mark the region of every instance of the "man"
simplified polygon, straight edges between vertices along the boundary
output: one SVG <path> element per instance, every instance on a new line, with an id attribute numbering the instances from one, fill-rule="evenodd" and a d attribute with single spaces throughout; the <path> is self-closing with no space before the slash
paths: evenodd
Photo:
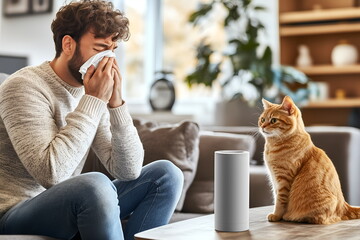
<path id="1" fill-rule="evenodd" d="M 89 58 L 99 52 L 116 49 L 118 40 L 125 40 L 129 39 L 128 20 L 122 13 L 113 9 L 112 4 L 104 1 L 81 1 L 71 3 L 61 8 L 52 24 L 56 53 L 55 59 L 35 67 L 27 67 L 11 75 L 0 87 L 0 234 L 38 234 L 64 239 L 71 239 L 79 232 L 82 239 L 133 239 L 133 235 L 137 232 L 165 224 L 169 221 L 180 196 L 183 180 L 183 176 L 180 170 L 167 160 L 161 160 L 142 167 L 144 152 L 139 138 L 122 96 L 122 80 L 118 64 L 114 58 L 104 57 L 96 68 L 91 66 L 82 80 L 79 68 Z M 90 148 L 96 153 L 102 163 L 116 180 L 112 181 L 101 173 L 80 174 Z M 120 219 L 130 217 L 123 232 Z"/>

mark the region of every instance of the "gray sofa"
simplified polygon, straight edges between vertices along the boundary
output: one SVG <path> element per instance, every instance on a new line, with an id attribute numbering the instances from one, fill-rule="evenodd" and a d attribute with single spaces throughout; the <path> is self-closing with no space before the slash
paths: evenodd
<path id="1" fill-rule="evenodd" d="M 197 172 L 194 180 L 187 193 L 183 210 L 174 214 L 172 221 L 176 221 L 192 217 L 210 213 L 210 211 L 189 211 L 190 205 L 197 210 L 201 210 L 201 207 L 195 208 L 194 204 L 201 204 L 201 201 L 210 202 L 213 198 L 213 183 L 214 173 L 213 154 L 215 150 L 224 149 L 232 149 L 237 144 L 229 139 L 243 135 L 251 136 L 255 141 L 255 149 L 252 164 L 250 168 L 250 207 L 256 207 L 269 205 L 273 205 L 273 199 L 266 168 L 263 164 L 263 159 L 264 139 L 256 127 L 235 127 L 215 126 L 213 127 L 204 127 L 201 129 L 213 132 L 214 137 L 204 136 L 200 136 L 200 154 Z M 326 152 L 333 162 L 338 172 L 345 198 L 351 205 L 360 206 L 360 190 L 359 186 L 360 180 L 360 129 L 349 127 L 339 127 L 319 126 L 317 127 L 307 127 L 307 130 L 310 134 L 315 145 L 321 148 Z M 225 133 L 229 133 L 226 138 Z M 200 199 L 202 195 L 204 199 Z M 205 208 L 207 210 L 211 208 Z"/>
<path id="2" fill-rule="evenodd" d="M 186 194 L 184 205 L 180 211 L 176 211 L 170 221 L 173 222 L 212 213 L 213 207 L 213 197 L 214 163 L 213 158 L 215 150 L 228 149 L 241 149 L 251 151 L 253 160 L 250 169 L 250 207 L 255 207 L 269 205 L 273 202 L 271 189 L 268 181 L 266 169 L 262 160 L 262 153 L 264 145 L 264 140 L 255 127 L 222 127 L 202 127 L 199 136 L 199 159 L 196 174 Z M 308 127 L 307 129 L 316 145 L 324 149 L 333 161 L 339 174 L 344 194 L 347 201 L 351 204 L 356 205 L 360 205 L 360 190 L 357 185 L 360 181 L 360 176 L 359 172 L 360 168 L 360 130 L 349 127 Z M 23 240 L 51 240 L 51 238 L 40 236 L 16 236 L 0 235 L 0 239 Z M 99 168 L 96 157 L 90 153 L 86 171 L 93 170 L 94 166 Z M 100 167 L 98 171 L 104 171 Z"/>

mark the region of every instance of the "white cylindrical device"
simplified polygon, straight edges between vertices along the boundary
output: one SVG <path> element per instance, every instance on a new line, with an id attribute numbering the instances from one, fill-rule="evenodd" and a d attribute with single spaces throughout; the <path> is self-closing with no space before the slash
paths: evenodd
<path id="1" fill-rule="evenodd" d="M 221 151 L 215 151 L 215 155 L 214 159 L 215 163 L 214 205 L 215 225 L 215 230 L 219 231 L 236 232 L 249 230 L 249 166 L 250 162 L 249 157 L 249 152 L 238 150 L 225 150 Z"/>

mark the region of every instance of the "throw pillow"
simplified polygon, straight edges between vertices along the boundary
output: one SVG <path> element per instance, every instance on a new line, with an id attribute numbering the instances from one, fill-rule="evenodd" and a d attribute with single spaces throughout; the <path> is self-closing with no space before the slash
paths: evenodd
<path id="1" fill-rule="evenodd" d="M 249 151 L 251 160 L 253 156 L 255 149 L 255 141 L 253 137 L 249 135 L 228 133 L 218 132 L 202 131 L 200 135 L 200 140 L 199 147 L 200 153 L 198 166 L 198 170 L 196 174 L 195 181 L 214 181 L 214 152 L 218 150 L 242 150 Z"/>
<path id="2" fill-rule="evenodd" d="M 176 207 L 177 212 L 182 210 L 182 209 L 187 191 L 194 179 L 197 167 L 199 154 L 199 125 L 190 121 L 185 121 L 175 125 L 161 125 L 157 123 L 138 119 L 134 119 L 134 124 L 137 129 L 145 151 L 144 161 L 144 165 L 159 159 L 165 159 L 172 162 L 181 169 L 184 175 L 184 183 L 182 193 L 179 201 Z"/>

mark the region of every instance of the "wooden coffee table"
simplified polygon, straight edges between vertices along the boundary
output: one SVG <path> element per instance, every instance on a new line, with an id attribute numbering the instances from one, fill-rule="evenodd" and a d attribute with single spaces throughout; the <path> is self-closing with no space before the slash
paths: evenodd
<path id="1" fill-rule="evenodd" d="M 272 206 L 254 208 L 250 209 L 250 230 L 243 232 L 218 232 L 214 230 L 214 216 L 213 214 L 178 222 L 141 232 L 135 235 L 136 240 L 192 240 L 218 240 L 222 239 L 231 240 L 240 239 L 244 240 L 249 239 L 279 240 L 298 239 L 317 239 L 321 240 L 336 239 L 360 239 L 360 220 L 354 220 L 342 221 L 338 223 L 329 225 L 302 224 L 285 222 L 278 222 L 272 223 L 267 221 L 267 215 L 274 210 Z"/>

